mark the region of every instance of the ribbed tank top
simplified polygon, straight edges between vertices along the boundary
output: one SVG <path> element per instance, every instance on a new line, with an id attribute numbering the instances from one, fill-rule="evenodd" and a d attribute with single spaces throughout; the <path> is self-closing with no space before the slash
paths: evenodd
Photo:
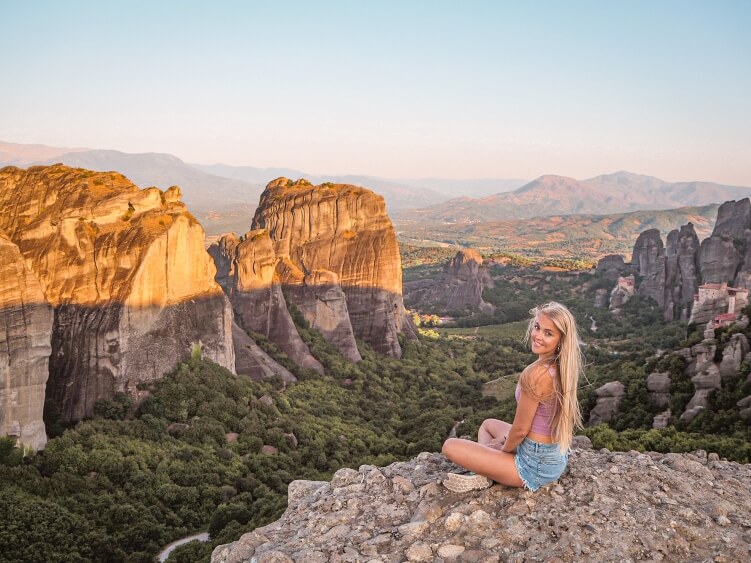
<path id="1" fill-rule="evenodd" d="M 555 393 L 546 401 L 538 403 L 538 405 L 530 430 L 541 435 L 552 436 L 552 422 L 557 409 L 557 405 Z M 555 377 L 557 373 L 555 366 L 550 366 L 547 371 L 551 377 Z M 518 383 L 515 393 L 515 398 L 518 404 L 521 393 L 521 388 Z"/>

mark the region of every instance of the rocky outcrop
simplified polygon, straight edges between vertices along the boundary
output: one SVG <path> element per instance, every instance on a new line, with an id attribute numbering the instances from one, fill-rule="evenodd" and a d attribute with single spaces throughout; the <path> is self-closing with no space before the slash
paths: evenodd
<path id="1" fill-rule="evenodd" d="M 647 387 L 649 391 L 650 399 L 657 407 L 666 407 L 670 402 L 670 395 L 671 379 L 669 373 L 660 373 L 656 372 L 651 374 L 647 378 Z"/>
<path id="2" fill-rule="evenodd" d="M 635 279 L 633 275 L 631 275 L 624 277 L 619 277 L 616 284 L 609 297 L 609 308 L 613 313 L 618 314 L 620 313 L 621 309 L 635 293 Z"/>
<path id="3" fill-rule="evenodd" d="M 600 288 L 595 291 L 594 307 L 599 308 L 603 308 L 608 307 L 609 303 L 610 297 L 611 292 L 604 288 Z"/>
<path id="4" fill-rule="evenodd" d="M 666 259 L 664 246 L 658 229 L 650 229 L 640 234 L 634 246 L 632 261 L 632 266 L 641 279 L 638 289 L 638 294 L 655 300 L 660 308 L 664 308 L 665 298 Z"/>
<path id="5" fill-rule="evenodd" d="M 135 396 L 138 383 L 158 379 L 199 346 L 204 356 L 234 371 L 234 354 L 231 333 L 232 316 L 230 306 L 214 279 L 215 268 L 204 248 L 204 231 L 180 201 L 180 190 L 175 187 L 163 192 L 156 188 L 140 190 L 119 173 L 98 173 L 58 165 L 47 167 L 33 167 L 26 171 L 11 167 L 0 170 L 0 227 L 18 247 L 28 267 L 37 276 L 47 301 L 55 309 L 47 394 L 57 406 L 63 420 L 76 420 L 93 414 L 96 401 L 122 391 Z"/>
<path id="6" fill-rule="evenodd" d="M 605 256 L 599 259 L 596 266 L 596 273 L 608 279 L 615 281 L 628 270 L 623 256 L 614 254 Z"/>
<path id="7" fill-rule="evenodd" d="M 698 263 L 700 244 L 692 223 L 688 223 L 677 230 L 671 231 L 667 237 L 664 316 L 666 320 L 680 319 L 687 320 L 690 315 L 694 297 L 698 290 L 701 275 Z"/>
<path id="8" fill-rule="evenodd" d="M 432 280 L 421 280 L 405 284 L 405 298 L 411 307 L 436 313 L 474 312 L 481 312 L 492 313 L 495 308 L 492 304 L 485 302 L 482 297 L 482 293 L 485 287 L 493 287 L 493 281 L 483 264 L 482 256 L 473 249 L 462 249 L 450 261 L 445 264 L 442 274 Z"/>
<path id="9" fill-rule="evenodd" d="M 306 277 L 318 271 L 333 272 L 346 298 L 347 310 L 354 335 L 373 346 L 376 351 L 395 357 L 401 357 L 401 348 L 398 339 L 406 324 L 402 293 L 401 263 L 395 233 L 387 215 L 383 198 L 363 188 L 349 185 L 329 184 L 314 186 L 304 179 L 294 182 L 284 177 L 269 183 L 263 193 L 253 221 L 253 229 L 265 229 L 273 242 L 276 256 L 293 264 Z M 328 286 L 333 278 L 327 274 L 323 276 Z M 304 302 L 294 303 L 303 310 L 307 308 Z"/>
<path id="10" fill-rule="evenodd" d="M 740 333 L 735 333 L 730 339 L 723 349 L 723 356 L 719 368 L 720 375 L 723 380 L 736 375 L 740 372 L 741 365 L 749 351 L 749 344 L 745 335 Z"/>
<path id="11" fill-rule="evenodd" d="M 625 391 L 625 386 L 620 381 L 612 381 L 598 388 L 595 392 L 597 396 L 597 401 L 596 405 L 590 412 L 588 426 L 593 426 L 605 422 L 609 422 L 617 415 L 619 405 Z"/>
<path id="12" fill-rule="evenodd" d="M 728 283 L 733 281 L 741 259 L 740 254 L 736 248 L 732 239 L 726 237 L 713 236 L 704 240 L 701 245 L 700 254 L 700 260 L 702 272 L 702 276 L 704 283 Z"/>
<path id="13" fill-rule="evenodd" d="M 235 370 L 238 375 L 244 375 L 257 380 L 273 378 L 279 378 L 287 384 L 298 380 L 289 370 L 282 366 L 261 349 L 255 341 L 237 324 L 233 323 L 232 335 L 235 352 Z"/>
<path id="14" fill-rule="evenodd" d="M 43 415 L 53 321 L 53 310 L 46 301 L 36 276 L 28 268 L 19 249 L 0 230 L 0 436 L 14 436 L 23 446 L 36 450 L 42 449 L 47 444 Z"/>
<path id="15" fill-rule="evenodd" d="M 228 296 L 232 306 L 237 324 L 245 331 L 259 333 L 266 337 L 299 366 L 323 373 L 323 366 L 314 358 L 309 349 L 298 333 L 287 306 L 276 270 L 277 261 L 272 242 L 265 230 L 249 231 L 240 240 L 233 234 L 225 235 L 208 249 L 217 267 L 216 279 Z M 250 377 L 257 377 L 250 372 Z"/>
<path id="16" fill-rule="evenodd" d="M 356 363 L 362 359 L 357 346 L 347 307 L 346 296 L 335 273 L 327 270 L 316 270 L 306 275 L 288 259 L 284 259 L 277 264 L 277 271 L 290 299 L 298 308 L 311 327 L 321 332 L 324 338 L 338 349 L 344 357 Z"/>
<path id="17" fill-rule="evenodd" d="M 324 562 L 417 561 L 591 561 L 616 562 L 642 560 L 746 561 L 751 543 L 751 492 L 748 487 L 751 466 L 717 460 L 717 455 L 699 451 L 691 454 L 625 453 L 573 449 L 568 469 L 557 483 L 532 493 L 499 485 L 461 495 L 448 492 L 441 484 L 447 473 L 458 469 L 441 455 L 424 453 L 409 462 L 398 462 L 382 468 L 366 465 L 337 471 L 330 482 L 294 481 L 289 486 L 287 510 L 279 520 L 242 536 L 238 541 L 214 548 L 211 563 L 320 561 Z"/>
<path id="18" fill-rule="evenodd" d="M 737 201 L 728 201 L 719 206 L 717 219 L 711 236 L 701 243 L 700 264 L 703 279 L 703 283 L 728 283 L 730 286 L 748 288 L 751 280 L 751 216 L 751 204 L 747 198 Z"/>

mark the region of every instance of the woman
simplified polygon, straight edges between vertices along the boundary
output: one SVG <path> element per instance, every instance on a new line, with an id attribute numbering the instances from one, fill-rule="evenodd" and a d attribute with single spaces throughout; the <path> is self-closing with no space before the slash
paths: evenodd
<path id="1" fill-rule="evenodd" d="M 472 475 L 449 474 L 444 484 L 450 491 L 459 492 L 488 487 L 495 481 L 514 487 L 525 487 L 531 491 L 557 480 L 565 469 L 575 427 L 581 427 L 581 415 L 577 398 L 577 383 L 583 364 L 575 320 L 569 309 L 558 303 L 552 302 L 529 311 L 533 316 L 528 327 L 526 338 L 538 358 L 523 371 L 516 389 L 517 407 L 513 424 L 494 419 L 486 419 L 478 431 L 478 442 L 450 437 L 443 445 L 442 453 L 453 462 L 476 473 Z"/>

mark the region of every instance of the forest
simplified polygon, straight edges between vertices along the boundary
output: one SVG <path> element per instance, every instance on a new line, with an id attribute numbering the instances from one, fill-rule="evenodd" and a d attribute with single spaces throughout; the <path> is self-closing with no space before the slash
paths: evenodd
<path id="1" fill-rule="evenodd" d="M 364 360 L 351 365 L 297 314 L 298 330 L 327 371 L 325 376 L 299 369 L 260 335 L 253 335 L 262 347 L 292 370 L 300 381 L 286 386 L 276 381 L 258 382 L 236 376 L 200 356 L 200 349 L 165 378 L 144 388 L 149 396 L 136 406 L 123 394 L 97 404 L 95 417 L 67 426 L 60 424 L 51 405 L 44 414 L 50 439 L 45 450 L 36 454 L 20 451 L 9 438 L 0 441 L 0 561 L 151 561 L 166 543 L 197 531 L 209 531 L 209 543 L 192 542 L 173 551 L 169 562 L 207 561 L 214 546 L 236 540 L 241 534 L 278 518 L 285 509 L 287 484 L 294 479 L 328 480 L 337 469 L 365 464 L 383 465 L 410 458 L 423 451 L 437 451 L 456 423 L 459 435 L 474 437 L 483 418 L 513 418 L 513 388 L 516 376 L 533 358 L 521 339 L 531 306 L 554 299 L 569 305 L 579 321 L 588 366 L 578 394 L 585 414 L 595 405 L 594 389 L 616 378 L 627 386 L 618 417 L 610 424 L 582 429 L 596 447 L 620 450 L 692 451 L 700 448 L 745 463 L 751 456 L 751 430 L 748 419 L 740 418 L 734 402 L 751 393 L 748 364 L 710 397 L 710 408 L 686 425 L 680 423 L 658 431 L 650 426 L 658 408 L 650 403 L 644 379 L 655 369 L 673 374 L 672 400 L 676 409 L 687 404 L 693 385 L 683 374 L 685 365 L 665 351 L 678 349 L 697 339 L 682 322 L 664 322 L 654 302 L 636 297 L 627 303 L 620 316 L 593 306 L 595 290 L 610 283 L 591 272 L 553 272 L 507 265 L 494 270 L 495 284 L 483 297 L 497 306 L 494 315 L 462 317 L 454 327 L 431 328 L 415 340 L 402 339 L 404 354 L 400 361 L 378 355 L 363 342 L 357 342 Z M 430 271 L 430 261 L 416 253 L 411 267 Z M 718 335 L 726 340 L 734 328 Z M 507 391 L 489 394 L 490 387 Z"/>

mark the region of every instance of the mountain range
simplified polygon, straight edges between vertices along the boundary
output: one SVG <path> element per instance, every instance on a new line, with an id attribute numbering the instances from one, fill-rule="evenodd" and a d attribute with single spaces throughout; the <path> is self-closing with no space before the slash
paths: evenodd
<path id="1" fill-rule="evenodd" d="M 185 204 L 202 222 L 208 235 L 216 235 L 232 231 L 242 233 L 248 229 L 264 186 L 277 177 L 306 178 L 317 184 L 329 182 L 364 186 L 383 196 L 390 214 L 399 225 L 467 224 L 573 214 L 598 215 L 703 206 L 751 196 L 751 188 L 696 181 L 672 183 L 653 177 L 625 172 L 603 175 L 584 180 L 554 175 L 544 175 L 530 182 L 518 179 L 391 179 L 364 175 L 320 176 L 289 168 L 263 168 L 222 164 L 203 165 L 187 163 L 173 155 L 160 153 L 134 154 L 111 150 L 74 149 L 0 142 L 0 166 L 62 163 L 97 171 L 119 171 L 141 187 L 157 186 L 163 190 L 173 185 L 180 186 Z"/>
<path id="2" fill-rule="evenodd" d="M 685 182 L 671 183 L 652 177 L 623 171 L 579 181 L 568 177 L 553 175 L 545 175 L 511 192 L 492 195 L 482 198 L 459 197 L 427 208 L 401 211 L 395 218 L 401 223 L 472 223 L 571 214 L 613 214 L 644 210 L 670 209 L 691 206 L 702 206 L 751 196 L 751 188 L 725 185 L 707 182 Z"/>

